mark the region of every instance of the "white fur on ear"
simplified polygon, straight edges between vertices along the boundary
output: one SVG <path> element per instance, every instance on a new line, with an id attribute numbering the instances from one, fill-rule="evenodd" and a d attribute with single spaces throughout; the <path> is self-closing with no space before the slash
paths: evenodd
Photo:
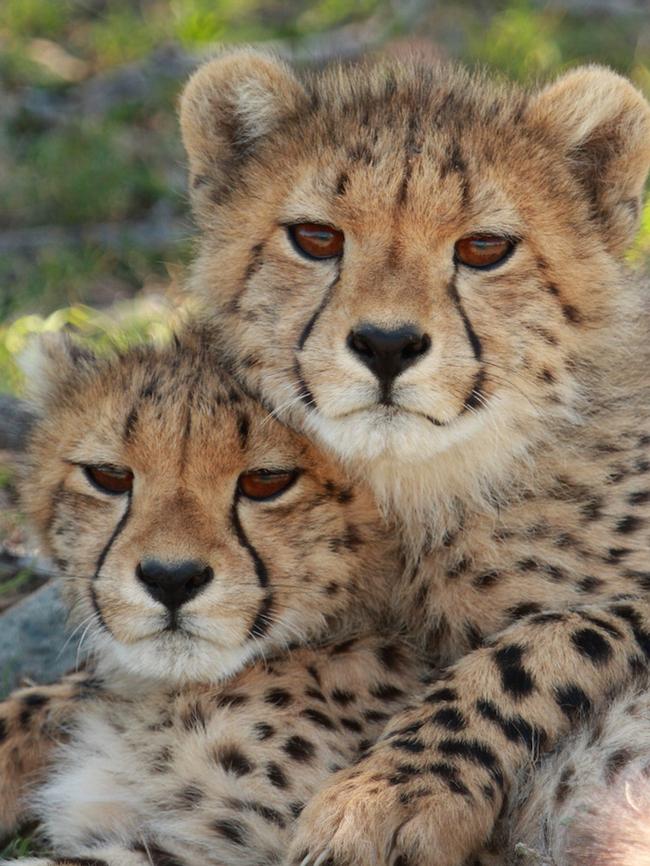
<path id="1" fill-rule="evenodd" d="M 79 345 L 68 335 L 62 332 L 44 332 L 28 339 L 27 344 L 18 355 L 17 364 L 24 376 L 26 396 L 28 400 L 37 410 L 42 408 L 54 394 L 58 386 L 82 363 L 87 363 L 96 357 L 87 348 Z"/>
<path id="2" fill-rule="evenodd" d="M 605 239 L 613 252 L 622 252 L 632 240 L 638 226 L 642 193 L 650 165 L 650 106 L 642 94 L 626 79 L 604 67 L 589 65 L 572 70 L 544 89 L 532 99 L 528 113 L 529 120 L 548 135 L 558 146 L 568 160 L 592 202 L 595 215 L 600 218 L 605 230 Z"/>

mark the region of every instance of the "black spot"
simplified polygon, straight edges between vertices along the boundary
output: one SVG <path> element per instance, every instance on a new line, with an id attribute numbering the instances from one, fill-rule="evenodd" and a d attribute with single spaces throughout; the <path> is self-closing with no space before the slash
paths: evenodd
<path id="1" fill-rule="evenodd" d="M 484 589 L 492 587 L 500 581 L 502 577 L 501 573 L 497 571 L 488 571 L 476 576 L 473 581 L 473 586 L 478 589 Z"/>
<path id="2" fill-rule="evenodd" d="M 366 721 L 370 723 L 382 723 L 386 721 L 390 718 L 389 714 L 384 712 L 373 710 L 368 710 L 363 712 L 363 716 Z"/>
<path id="3" fill-rule="evenodd" d="M 425 746 L 421 741 L 414 737 L 402 737 L 389 741 L 392 748 L 412 753 L 421 753 L 425 750 Z"/>
<path id="4" fill-rule="evenodd" d="M 274 762 L 267 763 L 266 773 L 267 777 L 273 786 L 280 789 L 285 789 L 289 787 L 289 782 L 284 772 L 280 766 Z"/>
<path id="5" fill-rule="evenodd" d="M 307 687 L 305 690 L 305 695 L 309 697 L 322 703 L 327 703 L 327 700 L 321 691 L 312 687 Z"/>
<path id="6" fill-rule="evenodd" d="M 639 505 L 644 504 L 650 502 L 650 490 L 646 490 L 642 491 L 638 491 L 631 493 L 628 497 L 628 503 L 631 505 Z"/>
<path id="7" fill-rule="evenodd" d="M 522 743 L 529 750 L 545 742 L 546 738 L 545 732 L 533 726 L 521 716 L 517 715 L 508 717 L 501 714 L 497 706 L 489 700 L 479 699 L 476 704 L 477 710 L 481 716 L 497 725 L 509 741 Z"/>
<path id="8" fill-rule="evenodd" d="M 613 752 L 606 760 L 604 772 L 607 783 L 610 784 L 614 782 L 617 776 L 634 757 L 632 751 L 628 748 L 623 747 Z"/>
<path id="9" fill-rule="evenodd" d="M 636 641 L 646 657 L 650 659 L 650 633 L 642 627 L 642 619 L 638 612 L 630 605 L 616 604 L 610 606 L 610 610 L 613 614 L 627 622 L 631 627 Z"/>
<path id="10" fill-rule="evenodd" d="M 447 707 L 439 710 L 434 714 L 430 718 L 431 723 L 438 725 L 452 731 L 457 732 L 466 728 L 467 722 L 463 714 L 455 708 L 451 707 Z"/>
<path id="11" fill-rule="evenodd" d="M 399 763 L 396 768 L 396 772 L 392 775 L 388 777 L 386 781 L 392 786 L 402 785 L 412 780 L 416 776 L 420 774 L 422 770 L 411 764 L 407 764 Z"/>
<path id="12" fill-rule="evenodd" d="M 253 812 L 261 817 L 268 822 L 282 828 L 286 827 L 286 820 L 279 811 L 271 807 L 255 801 L 243 801 L 242 806 L 244 810 Z"/>
<path id="13" fill-rule="evenodd" d="M 8 735 L 7 724 L 5 719 L 0 718 L 0 744 L 6 739 Z"/>
<path id="14" fill-rule="evenodd" d="M 586 593 L 590 593 L 598 590 L 602 587 L 603 583 L 602 579 L 592 576 L 587 576 L 578 581 L 577 586 L 580 591 Z"/>
<path id="15" fill-rule="evenodd" d="M 445 782 L 450 791 L 457 794 L 468 797 L 470 793 L 469 789 L 458 779 L 459 773 L 458 769 L 446 763 L 440 762 L 435 762 L 427 766 L 427 771 Z"/>
<path id="16" fill-rule="evenodd" d="M 571 683 L 564 686 L 557 687 L 555 691 L 555 699 L 558 705 L 567 718 L 573 723 L 588 715 L 591 710 L 592 705 L 590 699 L 582 689 L 575 684 Z"/>
<path id="17" fill-rule="evenodd" d="M 276 688 L 267 691 L 264 698 L 265 702 L 279 708 L 286 707 L 293 703 L 293 699 L 289 692 L 281 688 Z"/>
<path id="18" fill-rule="evenodd" d="M 331 654 L 335 655 L 345 653 L 349 651 L 356 645 L 357 641 L 354 637 L 345 641 L 339 643 L 334 646 L 331 650 Z"/>
<path id="19" fill-rule="evenodd" d="M 402 654 L 400 648 L 394 644 L 386 644 L 378 648 L 377 655 L 380 663 L 390 670 L 395 670 L 399 669 L 402 659 Z"/>
<path id="20" fill-rule="evenodd" d="M 30 707 L 32 710 L 43 706 L 47 704 L 49 700 L 47 695 L 37 692 L 32 692 L 22 698 L 22 702 L 23 706 Z"/>
<path id="21" fill-rule="evenodd" d="M 261 722 L 254 725 L 254 731 L 257 738 L 262 741 L 266 740 L 272 737 L 275 733 L 275 729 L 268 723 Z"/>
<path id="22" fill-rule="evenodd" d="M 317 725 L 327 730 L 335 730 L 336 726 L 329 717 L 319 710 L 312 708 L 308 708 L 300 712 L 300 715 Z"/>
<path id="23" fill-rule="evenodd" d="M 403 696 L 404 693 L 402 689 L 388 683 L 374 685 L 370 690 L 371 696 L 380 700 L 393 701 Z"/>
<path id="24" fill-rule="evenodd" d="M 344 170 L 339 176 L 337 180 L 336 187 L 336 195 L 341 196 L 345 194 L 349 181 L 349 175 Z"/>
<path id="25" fill-rule="evenodd" d="M 622 534 L 630 534 L 635 532 L 644 525 L 644 520 L 633 515 L 628 515 L 618 520 L 615 527 L 615 532 Z"/>
<path id="26" fill-rule="evenodd" d="M 331 693 L 331 697 L 334 702 L 341 706 L 345 706 L 354 701 L 355 699 L 355 695 L 348 691 L 336 688 Z"/>
<path id="27" fill-rule="evenodd" d="M 522 602 L 508 609 L 507 614 L 513 621 L 529 615 L 540 612 L 541 608 L 540 604 L 533 602 Z"/>
<path id="28" fill-rule="evenodd" d="M 239 822 L 228 820 L 217 820 L 212 825 L 214 831 L 224 838 L 236 845 L 245 845 L 245 826 Z"/>
<path id="29" fill-rule="evenodd" d="M 289 810 L 294 818 L 297 819 L 301 814 L 305 807 L 305 803 L 299 802 L 293 802 L 289 804 Z"/>
<path id="30" fill-rule="evenodd" d="M 180 791 L 176 798 L 180 805 L 190 808 L 199 803 L 200 803 L 204 796 L 203 791 L 196 785 L 189 785 Z"/>
<path id="31" fill-rule="evenodd" d="M 448 688 L 441 688 L 425 696 L 424 700 L 428 703 L 447 702 L 457 701 L 458 697 L 457 693 L 454 689 Z"/>
<path id="32" fill-rule="evenodd" d="M 582 322 L 582 316 L 578 309 L 574 306 L 569 304 L 562 304 L 562 312 L 564 316 L 567 321 L 573 324 L 578 324 Z"/>
<path id="33" fill-rule="evenodd" d="M 439 751 L 448 757 L 456 757 L 469 761 L 486 769 L 498 785 L 503 786 L 503 775 L 500 762 L 497 756 L 488 745 L 477 741 L 469 741 L 448 739 L 441 741 L 438 745 Z"/>
<path id="34" fill-rule="evenodd" d="M 514 644 L 501 647 L 494 652 L 494 659 L 500 671 L 502 686 L 503 690 L 515 699 L 519 699 L 530 695 L 535 687 L 532 676 L 523 666 L 521 662 L 524 652 L 523 648 Z"/>
<path id="35" fill-rule="evenodd" d="M 215 759 L 223 768 L 227 772 L 240 777 L 250 773 L 254 768 L 254 764 L 248 759 L 244 753 L 234 746 L 219 747 L 215 752 Z"/>
<path id="36" fill-rule="evenodd" d="M 247 703 L 249 699 L 247 695 L 232 693 L 227 693 L 218 696 L 215 701 L 216 706 L 220 708 L 234 708 L 239 707 Z"/>
<path id="37" fill-rule="evenodd" d="M 309 741 L 298 735 L 294 735 L 285 742 L 283 749 L 291 759 L 303 763 L 310 762 L 314 756 L 316 750 L 314 745 Z"/>
<path id="38" fill-rule="evenodd" d="M 339 721 L 344 728 L 354 733 L 361 733 L 363 730 L 363 726 L 358 720 L 347 717 L 340 717 Z"/>
<path id="39" fill-rule="evenodd" d="M 608 641 L 598 632 L 594 629 L 589 628 L 585 628 L 574 632 L 571 636 L 571 641 L 580 654 L 588 658 L 596 665 L 600 665 L 608 663 L 612 656 L 612 649 Z"/>

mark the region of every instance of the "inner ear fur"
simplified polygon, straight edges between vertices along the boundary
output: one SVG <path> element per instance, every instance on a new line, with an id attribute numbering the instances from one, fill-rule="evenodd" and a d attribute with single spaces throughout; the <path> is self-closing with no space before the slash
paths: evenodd
<path id="1" fill-rule="evenodd" d="M 51 400 L 55 399 L 59 389 L 70 377 L 84 368 L 93 367 L 97 360 L 91 349 L 81 345 L 64 332 L 44 332 L 31 338 L 18 357 L 18 363 L 25 379 L 25 394 L 33 409 L 40 414 L 44 411 Z"/>
<path id="2" fill-rule="evenodd" d="M 640 92 L 627 80 L 607 68 L 591 65 L 573 70 L 542 90 L 531 102 L 529 115 L 534 125 L 540 127 L 563 152 L 590 200 L 593 216 L 603 226 L 605 242 L 613 253 L 621 254 L 632 241 L 638 227 L 643 189 L 650 165 L 650 105 Z"/>
<path id="3" fill-rule="evenodd" d="M 205 64 L 191 77 L 181 97 L 180 116 L 182 136 L 189 162 L 190 192 L 195 210 L 200 218 L 205 203 L 206 191 L 212 201 L 218 201 L 236 181 L 237 170 L 262 140 L 286 119 L 298 111 L 306 97 L 304 89 L 290 68 L 276 57 L 247 49 L 226 54 Z"/>

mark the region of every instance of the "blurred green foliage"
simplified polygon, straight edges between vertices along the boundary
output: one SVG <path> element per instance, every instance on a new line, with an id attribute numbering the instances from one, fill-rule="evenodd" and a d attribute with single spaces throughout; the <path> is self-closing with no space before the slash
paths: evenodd
<path id="1" fill-rule="evenodd" d="M 113 298 L 130 298 L 143 288 L 159 290 L 168 280 L 167 263 L 188 261 L 190 244 L 170 236 L 153 243 L 140 243 L 130 227 L 155 220 L 161 225 L 188 223 L 183 161 L 176 121 L 176 100 L 190 57 L 223 42 L 282 40 L 291 44 L 348 24 L 384 38 L 411 36 L 432 40 L 442 51 L 468 63 L 485 65 L 522 81 L 548 76 L 578 62 L 604 62 L 628 75 L 650 96 L 650 20 L 647 15 L 626 15 L 603 11 L 562 11 L 562 0 L 437 0 L 436 4 L 415 0 L 319 0 L 309 3 L 298 0 L 0 0 L 0 389 L 15 388 L 19 380 L 10 359 L 23 329 L 71 325 L 83 331 L 112 327 L 90 307 L 109 305 Z M 78 228 L 90 224 L 124 225 L 124 236 L 109 246 L 75 238 Z M 2 247 L 1 240 L 10 231 L 28 233 L 53 226 L 52 242 Z M 636 264 L 650 261 L 650 208 L 646 208 L 640 238 L 630 258 Z M 37 324 L 29 314 L 36 309 L 42 315 Z M 175 65 L 177 56 L 185 57 L 186 66 Z M 135 331 L 146 333 L 139 319 Z"/>
<path id="2" fill-rule="evenodd" d="M 123 348 L 144 341 L 166 342 L 170 337 L 173 325 L 169 305 L 154 297 L 144 297 L 112 307 L 109 311 L 103 311 L 80 305 L 62 308 L 46 316 L 31 314 L 19 317 L 9 323 L 0 326 L 0 391 L 20 392 L 23 386 L 22 375 L 16 360 L 27 346 L 28 341 L 43 333 L 65 329 L 77 335 L 100 353 Z"/>

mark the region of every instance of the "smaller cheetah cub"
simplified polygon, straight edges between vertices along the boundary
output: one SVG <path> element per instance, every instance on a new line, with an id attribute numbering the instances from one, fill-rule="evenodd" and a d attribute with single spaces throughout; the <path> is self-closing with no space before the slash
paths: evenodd
<path id="1" fill-rule="evenodd" d="M 282 862 L 294 823 L 308 798 L 337 770 L 352 763 L 378 736 L 385 722 L 417 692 L 421 668 L 415 654 L 396 639 L 377 637 L 391 577 L 399 566 L 397 552 L 366 490 L 351 486 L 337 466 L 302 437 L 282 427 L 220 370 L 200 335 L 189 333 L 169 348 L 142 347 L 101 360 L 63 338 L 43 344 L 36 373 L 38 418 L 32 438 L 23 495 L 25 510 L 61 573 L 64 598 L 94 653 L 93 669 L 56 686 L 21 691 L 0 707 L 0 781 L 3 792 L 2 822 L 35 817 L 56 859 L 27 862 L 152 866 L 260 866 Z M 47 738 L 61 742 L 48 752 L 42 744 Z"/>

